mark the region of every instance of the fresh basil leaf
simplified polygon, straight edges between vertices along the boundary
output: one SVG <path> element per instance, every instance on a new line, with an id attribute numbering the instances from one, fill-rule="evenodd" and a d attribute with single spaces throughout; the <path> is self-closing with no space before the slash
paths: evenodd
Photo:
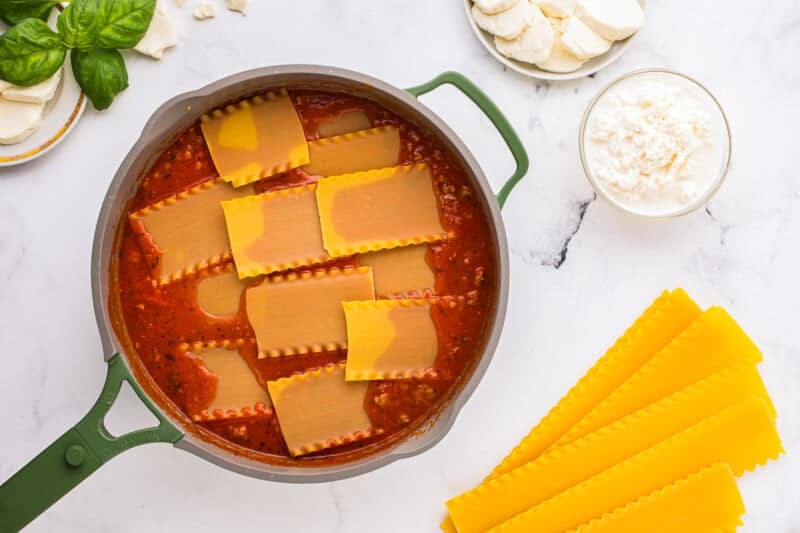
<path id="1" fill-rule="evenodd" d="M 13 84 L 23 86 L 30 86 L 41 82 L 52 76 L 64 62 L 66 50 L 58 35 L 49 28 L 46 23 L 38 19 L 30 18 L 24 20 L 0 36 L 0 78 Z"/>
<path id="2" fill-rule="evenodd" d="M 128 78 L 123 56 L 116 50 L 97 48 L 87 50 L 73 49 L 71 53 L 71 59 L 73 72 L 78 83 L 98 111 L 109 107 L 117 95 L 128 87 Z"/>
<path id="3" fill-rule="evenodd" d="M 72 0 L 59 17 L 57 23 L 59 33 L 65 45 L 70 48 L 88 49 L 93 45 L 102 23 L 101 16 L 102 2 L 98 0 Z"/>
<path id="4" fill-rule="evenodd" d="M 46 21 L 52 8 L 58 3 L 58 0 L 0 0 L 0 19 L 11 25 L 16 24 L 27 18 L 37 18 Z"/>
<path id="5" fill-rule="evenodd" d="M 102 3 L 102 17 L 103 21 L 97 35 L 96 45 L 100 47 L 122 49 L 133 48 L 142 38 L 150 25 L 156 6 L 156 0 L 107 0 Z"/>

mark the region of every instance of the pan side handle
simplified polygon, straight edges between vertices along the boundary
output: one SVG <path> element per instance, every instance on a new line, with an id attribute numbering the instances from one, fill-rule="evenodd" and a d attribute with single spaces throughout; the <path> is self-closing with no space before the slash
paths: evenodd
<path id="1" fill-rule="evenodd" d="M 435 89 L 445 84 L 453 85 L 474 102 L 484 113 L 494 125 L 510 150 L 516 163 L 516 169 L 512 176 L 507 180 L 497 195 L 497 200 L 502 209 L 509 195 L 514 188 L 527 173 L 529 168 L 529 158 L 522 142 L 509 121 L 492 100 L 478 87 L 470 80 L 458 72 L 449 71 L 441 74 L 427 83 L 406 89 L 411 95 L 418 97 Z"/>
<path id="2" fill-rule="evenodd" d="M 121 452 L 141 444 L 153 442 L 176 442 L 183 436 L 182 432 L 166 419 L 137 384 L 121 356 L 117 354 L 108 361 L 106 380 L 99 398 L 83 419 L 0 486 L 0 532 L 17 531 L 21 529 L 106 462 Z M 117 398 L 123 381 L 127 381 L 142 401 L 159 420 L 158 426 L 135 431 L 119 437 L 112 436 L 104 426 L 104 418 Z"/>

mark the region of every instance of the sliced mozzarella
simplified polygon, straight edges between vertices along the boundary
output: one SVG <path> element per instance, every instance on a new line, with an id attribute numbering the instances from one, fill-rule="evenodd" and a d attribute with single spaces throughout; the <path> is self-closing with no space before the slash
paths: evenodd
<path id="1" fill-rule="evenodd" d="M 8 88 L 12 87 L 14 86 L 10 83 L 3 80 L 0 80 L 0 93 L 1 93 Z"/>
<path id="2" fill-rule="evenodd" d="M 544 70 L 557 73 L 565 73 L 572 72 L 580 68 L 584 62 L 576 57 L 563 45 L 561 35 L 561 28 L 562 24 L 559 19 L 548 19 L 553 27 L 554 33 L 554 39 L 550 54 L 545 60 L 537 63 L 538 67 Z"/>
<path id="3" fill-rule="evenodd" d="M 604 54 L 609 50 L 613 43 L 594 32 L 579 19 L 573 16 L 565 19 L 561 26 L 562 34 L 561 38 L 563 46 L 579 59 L 586 60 Z"/>
<path id="4" fill-rule="evenodd" d="M 63 70 L 59 68 L 54 75 L 42 82 L 32 86 L 23 87 L 7 84 L 4 88 L 2 84 L 7 82 L 0 82 L 0 92 L 5 99 L 13 101 L 31 103 L 46 103 L 53 98 L 61 80 Z"/>
<path id="5" fill-rule="evenodd" d="M 546 15 L 550 17 L 555 17 L 562 18 L 570 16 L 574 12 L 576 5 L 576 0 L 532 0 L 543 12 Z"/>
<path id="6" fill-rule="evenodd" d="M 474 5 L 484 13 L 490 15 L 499 13 L 508 10 L 523 0 L 474 0 Z"/>
<path id="7" fill-rule="evenodd" d="M 42 119 L 45 106 L 45 103 L 32 103 L 11 101 L 4 98 L 0 97 L 0 144 L 16 144 L 28 138 L 36 129 L 39 125 Z"/>
<path id="8" fill-rule="evenodd" d="M 522 0 L 513 7 L 496 15 L 487 15 L 475 6 L 472 9 L 472 15 L 477 25 L 486 31 L 492 34 L 505 39 L 513 39 L 518 36 L 527 28 L 533 15 L 533 8 L 527 0 Z"/>
<path id="9" fill-rule="evenodd" d="M 226 0 L 226 4 L 228 9 L 232 11 L 237 11 L 241 13 L 245 15 L 248 7 L 248 0 Z"/>
<path id="10" fill-rule="evenodd" d="M 204 20 L 216 17 L 216 9 L 214 5 L 206 1 L 202 1 L 196 5 L 193 11 L 193 15 L 195 19 L 200 20 Z"/>
<path id="11" fill-rule="evenodd" d="M 166 11 L 163 6 L 159 2 L 150 24 L 144 36 L 134 48 L 138 52 L 156 59 L 160 59 L 165 51 L 177 44 L 177 37 L 171 21 L 168 16 Z"/>
<path id="12" fill-rule="evenodd" d="M 531 5 L 531 13 L 530 24 L 516 39 L 508 40 L 499 37 L 495 37 L 495 44 L 498 51 L 504 56 L 521 61 L 534 64 L 547 59 L 553 46 L 554 32 L 550 24 L 538 7 Z"/>
<path id="13" fill-rule="evenodd" d="M 637 31 L 643 23 L 644 15 L 638 0 L 578 0 L 576 14 L 589 28 L 604 38 L 612 41 L 625 39 Z"/>

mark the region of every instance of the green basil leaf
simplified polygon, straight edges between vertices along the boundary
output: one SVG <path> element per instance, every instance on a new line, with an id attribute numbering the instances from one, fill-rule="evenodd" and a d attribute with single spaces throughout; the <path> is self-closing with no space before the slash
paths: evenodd
<path id="1" fill-rule="evenodd" d="M 74 75 L 80 86 L 97 110 L 102 110 L 109 107 L 117 95 L 128 87 L 128 78 L 123 56 L 116 50 L 97 48 L 87 50 L 73 49 L 71 53 L 71 60 Z"/>
<path id="2" fill-rule="evenodd" d="M 102 2 L 98 0 L 72 0 L 59 17 L 57 23 L 59 33 L 65 45 L 70 48 L 79 48 L 84 49 L 89 48 L 93 45 L 102 22 L 101 17 Z"/>
<path id="3" fill-rule="evenodd" d="M 103 21 L 97 35 L 96 45 L 100 47 L 122 49 L 133 48 L 142 38 L 150 25 L 156 6 L 156 0 L 106 0 L 101 8 L 103 12 L 101 17 Z"/>
<path id="4" fill-rule="evenodd" d="M 58 35 L 49 28 L 46 23 L 38 19 L 29 18 L 14 26 L 0 37 L 0 79 L 22 86 L 28 86 L 36 84 L 45 80 L 52 76 L 64 62 L 66 50 Z"/>
<path id="5" fill-rule="evenodd" d="M 0 0 L 0 19 L 11 25 L 16 24 L 27 18 L 37 18 L 46 21 L 52 8 L 58 3 L 58 0 Z"/>

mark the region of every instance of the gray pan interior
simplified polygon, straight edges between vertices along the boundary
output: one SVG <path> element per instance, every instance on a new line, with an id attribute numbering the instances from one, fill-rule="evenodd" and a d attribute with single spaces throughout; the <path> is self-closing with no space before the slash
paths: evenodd
<path id="1" fill-rule="evenodd" d="M 501 215 L 493 192 L 476 160 L 456 134 L 433 112 L 408 93 L 377 79 L 355 72 L 337 68 L 308 65 L 288 65 L 254 69 L 225 78 L 200 89 L 174 97 L 159 108 L 145 125 L 141 135 L 123 161 L 111 182 L 100 212 L 94 240 L 91 269 L 94 308 L 106 360 L 116 353 L 122 353 L 130 368 L 130 357 L 112 328 L 109 305 L 110 267 L 119 223 L 129 201 L 135 193 L 138 178 L 149 168 L 160 152 L 177 134 L 191 125 L 205 112 L 232 100 L 271 88 L 286 87 L 341 91 L 370 98 L 433 133 L 455 154 L 459 156 L 477 191 L 481 191 L 485 210 L 489 215 L 498 269 L 497 297 L 494 309 L 490 313 L 490 327 L 483 354 L 470 378 L 438 415 L 421 430 L 395 446 L 348 463 L 323 466 L 292 467 L 261 462 L 229 451 L 189 433 L 176 443 L 177 447 L 186 450 L 227 469 L 258 478 L 289 482 L 320 482 L 346 478 L 376 469 L 398 459 L 419 454 L 438 443 L 452 426 L 459 411 L 475 389 L 487 369 L 499 339 L 507 306 L 509 279 L 508 249 Z M 180 429 L 190 423 L 188 419 L 180 420 L 165 413 Z"/>

